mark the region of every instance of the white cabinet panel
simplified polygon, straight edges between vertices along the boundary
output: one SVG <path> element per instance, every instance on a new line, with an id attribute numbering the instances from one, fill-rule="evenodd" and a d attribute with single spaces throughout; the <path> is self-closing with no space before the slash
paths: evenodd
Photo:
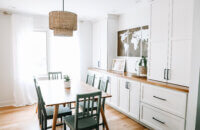
<path id="1" fill-rule="evenodd" d="M 129 111 L 129 86 L 127 80 L 123 79 L 120 79 L 120 109 L 125 112 L 128 113 Z"/>
<path id="2" fill-rule="evenodd" d="M 193 11 L 193 1 L 191 0 L 172 0 L 172 39 L 181 39 L 186 38 L 184 39 L 192 38 L 192 33 Z"/>
<path id="3" fill-rule="evenodd" d="M 150 43 L 149 67 L 148 78 L 150 79 L 162 81 L 166 81 L 164 78 L 164 69 L 168 68 L 167 67 L 167 61 L 168 47 L 169 29 L 169 0 L 157 0 L 154 2 L 152 2 L 151 9 L 151 17 L 150 30 L 151 28 L 150 35 Z"/>
<path id="4" fill-rule="evenodd" d="M 136 119 L 140 120 L 139 119 L 139 112 L 140 96 L 140 84 L 139 82 L 129 81 L 130 95 L 130 109 L 129 114 Z"/>
<path id="5" fill-rule="evenodd" d="M 168 82 L 181 85 L 188 86 L 189 86 L 190 74 L 190 58 L 192 39 L 192 30 L 193 8 L 193 2 L 190 0 L 172 0 L 172 18 L 171 22 L 172 26 L 171 31 L 170 45 L 169 54 L 168 66 L 169 72 L 169 78 Z"/>
<path id="6" fill-rule="evenodd" d="M 189 86 L 190 76 L 190 56 L 191 50 L 190 52 L 190 47 L 192 43 L 192 41 L 190 40 L 175 40 L 171 42 L 171 53 L 169 71 L 169 78 L 168 82 L 170 83 L 177 84 L 185 86 Z"/>
<path id="7" fill-rule="evenodd" d="M 142 122 L 151 127 L 154 129 L 159 130 L 184 130 L 184 119 L 181 118 L 168 113 L 160 110 L 154 107 L 141 103 L 141 111 L 140 118 L 141 122 Z"/>
<path id="8" fill-rule="evenodd" d="M 119 105 L 119 79 L 116 77 L 112 76 L 112 78 L 110 75 L 110 84 L 111 92 L 112 98 L 111 96 L 111 101 L 110 101 L 112 105 L 117 106 Z"/>
<path id="9" fill-rule="evenodd" d="M 148 84 L 142 84 L 141 87 L 142 87 L 141 100 L 143 102 L 151 105 L 161 109 L 165 111 L 167 111 L 180 117 L 185 118 L 186 107 L 187 99 L 187 95 L 186 93 L 172 90 L 163 88 L 157 86 L 153 86 Z"/>

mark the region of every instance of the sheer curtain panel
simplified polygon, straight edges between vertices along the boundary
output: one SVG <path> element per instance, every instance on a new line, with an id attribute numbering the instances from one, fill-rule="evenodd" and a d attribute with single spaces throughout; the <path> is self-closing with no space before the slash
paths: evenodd
<path id="1" fill-rule="evenodd" d="M 21 15 L 13 14 L 12 17 L 12 37 L 13 57 L 13 67 L 14 75 L 13 73 L 14 79 L 14 95 L 15 105 L 18 106 L 30 105 L 36 102 L 36 95 L 34 86 L 33 82 L 34 68 L 34 54 L 38 52 L 33 50 L 35 49 L 32 49 L 34 45 L 33 40 L 34 42 L 33 35 L 33 21 L 31 17 L 25 15 Z"/>

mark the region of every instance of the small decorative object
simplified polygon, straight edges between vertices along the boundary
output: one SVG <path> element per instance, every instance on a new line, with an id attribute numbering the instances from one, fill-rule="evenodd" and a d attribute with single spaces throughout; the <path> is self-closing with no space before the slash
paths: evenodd
<path id="1" fill-rule="evenodd" d="M 66 11 L 64 11 L 64 0 L 63 1 L 63 11 L 53 11 L 49 13 L 49 28 L 53 30 L 54 30 L 54 35 L 57 36 L 73 36 L 73 31 L 77 30 L 77 15 L 74 13 Z"/>
<path id="2" fill-rule="evenodd" d="M 69 76 L 68 75 L 64 75 L 64 82 L 65 88 L 70 88 L 71 85 L 71 81 Z"/>
<path id="3" fill-rule="evenodd" d="M 124 72 L 125 68 L 125 59 L 113 59 L 112 68 L 112 70 L 122 72 Z"/>
<path id="4" fill-rule="evenodd" d="M 145 56 L 142 56 L 141 60 L 140 58 L 139 67 L 139 76 L 144 77 L 148 76 L 147 75 L 147 60 Z"/>

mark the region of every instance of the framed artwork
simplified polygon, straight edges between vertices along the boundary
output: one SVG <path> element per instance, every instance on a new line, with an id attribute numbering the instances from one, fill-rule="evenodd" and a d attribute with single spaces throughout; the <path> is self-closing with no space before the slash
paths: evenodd
<path id="1" fill-rule="evenodd" d="M 124 59 L 113 59 L 112 68 L 113 72 L 114 71 L 124 72 L 125 68 L 125 64 L 126 60 Z"/>
<path id="2" fill-rule="evenodd" d="M 141 26 L 143 27 L 131 28 L 133 29 L 123 30 L 118 32 L 118 50 L 117 52 L 118 56 L 138 57 L 145 56 L 147 57 L 148 53 L 147 51 L 148 49 L 149 29 L 149 27 L 147 26 Z"/>

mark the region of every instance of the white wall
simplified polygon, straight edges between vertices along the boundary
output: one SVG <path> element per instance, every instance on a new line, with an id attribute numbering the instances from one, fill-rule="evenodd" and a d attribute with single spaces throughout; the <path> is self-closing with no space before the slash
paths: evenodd
<path id="1" fill-rule="evenodd" d="M 133 7 L 133 10 L 128 13 L 121 15 L 120 14 L 119 21 L 119 30 L 123 30 L 133 28 L 142 26 L 147 25 L 151 24 L 150 23 L 150 4 L 144 3 L 140 3 Z M 127 59 L 127 64 L 126 68 L 128 72 L 135 72 L 135 63 L 138 59 L 139 58 L 129 57 L 123 57 Z"/>
<path id="2" fill-rule="evenodd" d="M 191 79 L 190 86 L 191 86 L 189 90 L 188 107 L 187 113 L 186 126 L 187 130 L 195 130 L 196 118 L 197 103 L 197 99 L 200 100 L 197 96 L 198 96 L 198 91 L 200 91 L 198 87 L 199 83 L 200 62 L 200 25 L 200 14 L 199 16 L 200 8 L 200 1 L 198 0 L 194 0 L 194 9 L 193 26 L 193 39 L 192 46 L 191 63 Z M 200 109 L 200 106 L 198 106 L 198 109 Z M 198 118 L 200 118 L 199 116 Z"/>
<path id="3" fill-rule="evenodd" d="M 91 67 L 92 65 L 92 24 L 91 22 L 81 21 L 83 22 L 79 22 L 78 30 L 79 34 L 80 53 L 80 66 L 81 80 L 84 81 L 86 80 L 86 78 L 88 67 Z"/>
<path id="4" fill-rule="evenodd" d="M 12 40 L 10 36 L 11 36 L 11 16 L 9 15 L 1 15 L 0 13 L 0 106 L 10 105 L 13 104 L 13 79 L 12 74 L 13 70 L 12 65 L 13 60 L 12 57 Z"/>

